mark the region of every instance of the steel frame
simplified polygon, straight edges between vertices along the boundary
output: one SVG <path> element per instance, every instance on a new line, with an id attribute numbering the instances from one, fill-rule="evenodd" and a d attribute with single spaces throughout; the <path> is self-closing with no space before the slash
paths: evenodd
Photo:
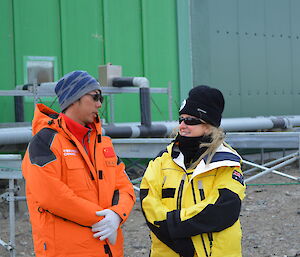
<path id="1" fill-rule="evenodd" d="M 48 85 L 46 86 L 38 86 L 38 84 L 33 84 L 27 88 L 29 90 L 22 90 L 23 85 L 18 85 L 15 90 L 0 90 L 0 96 L 28 96 L 33 97 L 34 101 L 34 107 L 38 102 L 39 97 L 55 97 L 56 95 L 54 91 L 54 88 L 56 84 L 54 81 L 50 83 L 43 83 Z M 122 88 L 114 87 L 101 87 L 101 92 L 102 90 L 103 95 L 107 95 L 110 99 L 110 109 L 112 110 L 110 113 L 110 119 L 114 122 L 114 100 L 113 94 L 135 93 L 139 93 L 139 87 L 120 87 Z M 168 118 L 171 122 L 173 116 L 172 105 L 172 93 L 171 82 L 169 82 L 167 88 L 149 88 L 150 93 L 161 94 L 167 94 L 168 98 Z"/>
<path id="2" fill-rule="evenodd" d="M 11 169 L 0 167 L 0 179 L 8 179 L 9 183 L 8 192 L 0 195 L 1 199 L 8 201 L 9 207 L 9 242 L 6 242 L 0 239 L 0 246 L 3 246 L 9 253 L 11 257 L 16 257 L 15 238 L 15 201 L 21 199 L 14 194 L 18 189 L 14 184 L 14 180 L 22 179 L 22 175 L 21 170 L 15 170 L 16 168 L 20 169 L 21 161 L 21 155 L 0 155 L 0 162 L 1 166 L 4 165 L 7 167 L 11 167 Z"/>

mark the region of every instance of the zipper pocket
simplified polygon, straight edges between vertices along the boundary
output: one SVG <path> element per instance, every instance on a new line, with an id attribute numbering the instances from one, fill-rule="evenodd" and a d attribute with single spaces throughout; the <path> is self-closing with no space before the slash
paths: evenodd
<path id="1" fill-rule="evenodd" d="M 204 195 L 203 185 L 201 180 L 199 180 L 198 183 L 198 187 L 200 195 L 200 197 L 201 201 L 205 199 L 205 193 Z M 209 256 L 211 256 L 212 252 L 213 236 L 211 232 L 207 233 L 207 235 L 209 240 L 210 246 L 210 252 Z M 201 237 L 204 248 L 206 255 L 207 257 L 208 255 L 205 244 L 202 233 L 201 236 Z"/>
<path id="2" fill-rule="evenodd" d="M 183 191 L 184 183 L 186 176 L 186 175 L 185 173 L 182 177 L 179 188 L 178 192 L 177 201 L 177 210 L 180 210 L 181 208 L 182 195 Z"/>

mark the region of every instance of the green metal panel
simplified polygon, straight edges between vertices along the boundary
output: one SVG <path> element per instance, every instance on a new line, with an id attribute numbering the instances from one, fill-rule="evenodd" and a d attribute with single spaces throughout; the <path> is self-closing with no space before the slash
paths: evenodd
<path id="1" fill-rule="evenodd" d="M 210 30 L 209 34 L 210 42 L 209 40 L 210 48 L 210 58 L 209 62 L 210 68 L 210 79 L 209 84 L 220 89 L 223 93 L 226 101 L 225 105 L 224 116 L 229 116 L 240 111 L 241 105 L 240 101 L 239 68 L 239 51 L 238 53 L 239 41 L 236 32 L 238 29 L 238 0 L 231 0 L 229 1 L 209 1 L 208 8 L 208 19 Z M 197 84 L 202 84 L 201 82 Z"/>
<path id="2" fill-rule="evenodd" d="M 27 82 L 26 63 L 30 58 L 43 58 L 56 60 L 57 70 L 55 80 L 71 70 L 80 69 L 86 70 L 98 78 L 98 65 L 110 63 L 123 66 L 123 76 L 146 76 L 150 81 L 151 87 L 167 87 L 172 84 L 173 106 L 173 112 L 177 113 L 180 103 L 178 93 L 179 89 L 177 43 L 176 1 L 170 0 L 165 1 L 113 0 L 59 0 L 55 1 L 51 0 L 20 0 L 1 2 L 3 13 L 7 26 L 0 29 L 5 30 L 11 24 L 11 33 L 14 33 L 15 42 L 7 36 L 5 43 L 5 59 L 9 58 L 12 62 L 11 70 L 15 62 L 16 70 L 7 71 L 8 76 L 7 85 L 12 88 Z M 137 94 L 115 96 L 115 121 L 140 121 L 139 104 L 139 98 Z M 153 94 L 152 116 L 154 120 L 168 119 L 168 106 L 167 95 L 161 95 Z M 26 97 L 25 102 L 25 120 L 30 121 L 33 115 L 33 99 Z M 1 76 L 4 67 L 9 70 L 9 61 L 1 65 Z M 50 105 L 53 98 L 43 98 L 42 102 Z M 182 19 L 187 18 L 186 10 L 182 10 Z M 104 109 L 104 117 L 108 117 L 108 108 Z M 58 110 L 57 103 L 54 109 Z M 124 116 L 124 107 L 127 114 Z M 14 13 L 9 17 L 9 12 Z M 16 76 L 16 81 L 11 80 Z M 11 10 L 7 11 L 9 5 Z M 3 35 L 7 34 L 4 30 Z"/>
<path id="3" fill-rule="evenodd" d="M 170 81 L 172 84 L 173 97 L 175 100 L 174 110 L 178 111 L 178 82 L 177 67 L 178 63 L 177 58 L 176 7 L 173 1 L 139 1 L 103 0 L 104 17 L 105 45 L 105 63 L 110 63 L 123 66 L 123 76 L 144 76 L 149 79 L 151 87 L 168 87 Z M 140 120 L 139 105 L 139 99 L 138 95 L 125 95 L 127 96 L 114 95 L 115 111 L 115 120 L 120 121 L 136 121 Z M 167 95 L 157 95 L 152 95 L 152 116 L 153 120 L 157 120 L 168 119 L 168 114 Z M 126 115 L 123 114 L 126 110 Z"/>
<path id="4" fill-rule="evenodd" d="M 290 36 L 290 12 L 289 1 L 273 0 L 275 1 L 266 1 L 266 5 L 265 9 L 266 13 L 266 29 L 267 33 L 266 44 L 266 51 L 268 63 L 268 67 L 267 71 L 268 77 L 269 92 L 268 103 L 271 108 L 271 114 L 290 114 L 292 107 L 292 102 L 290 97 L 291 85 L 291 51 L 289 34 Z"/>
<path id="5" fill-rule="evenodd" d="M 291 114 L 295 114 L 299 115 L 300 105 L 299 94 L 300 96 L 300 74 L 299 70 L 300 64 L 300 35 L 299 31 L 300 25 L 299 13 L 300 7 L 300 1 L 296 0 L 292 0 L 290 6 L 290 15 L 291 27 L 290 31 L 291 39 L 291 62 L 292 70 L 291 68 L 292 84 L 292 88 L 289 93 L 293 106 Z"/>
<path id="6" fill-rule="evenodd" d="M 177 0 L 177 17 L 178 49 L 179 68 L 180 90 L 180 97 L 181 101 L 187 97 L 189 90 L 193 87 L 192 76 L 192 60 L 191 37 L 191 24 L 190 19 L 191 15 L 190 10 L 190 0 L 185 1 Z"/>
<path id="7" fill-rule="evenodd" d="M 58 1 L 46 0 L 42 1 L 36 0 L 25 1 L 21 0 L 14 0 L 14 23 L 15 37 L 16 81 L 18 85 L 26 83 L 25 79 L 26 75 L 24 73 L 24 57 L 29 56 L 49 56 L 56 57 L 58 61 L 58 69 L 60 74 L 61 66 L 61 51 L 60 24 L 59 3 Z M 26 97 L 24 102 L 25 110 L 25 120 L 31 120 L 33 116 L 33 99 Z M 42 99 L 43 102 L 50 105 L 53 99 Z"/>
<path id="8" fill-rule="evenodd" d="M 98 78 L 98 65 L 103 64 L 104 59 L 103 54 L 103 34 L 102 13 L 101 8 L 102 4 L 101 0 L 91 0 L 87 1 L 79 0 L 65 0 L 61 2 L 61 12 L 60 14 L 61 30 L 62 60 L 62 67 L 63 73 L 62 75 L 74 70 L 87 70 L 92 75 Z"/>
<path id="9" fill-rule="evenodd" d="M 244 116 L 297 114 L 299 106 L 299 84 L 300 80 L 299 73 L 299 29 L 300 18 L 299 14 L 300 8 L 299 1 L 262 0 L 250 0 L 244 1 L 232 0 L 228 1 L 216 0 L 192 0 L 191 14 L 192 12 L 192 27 L 193 79 L 195 84 L 206 83 L 219 87 L 223 92 L 226 100 L 224 117 Z"/>
<path id="10" fill-rule="evenodd" d="M 211 69 L 210 71 L 211 64 L 210 62 L 211 58 L 210 41 L 209 12 L 209 1 L 203 1 L 191 0 L 190 10 L 191 16 L 190 20 L 191 32 L 191 39 L 192 59 L 193 81 L 193 85 L 206 84 L 211 84 Z"/>
<path id="11" fill-rule="evenodd" d="M 143 31 L 144 53 L 144 66 L 145 76 L 151 81 L 151 87 L 167 87 L 168 83 L 170 82 L 172 86 L 173 106 L 173 118 L 177 118 L 180 105 L 178 93 L 179 92 L 178 63 L 178 56 L 177 52 L 178 46 L 177 42 L 176 9 L 176 3 L 171 0 L 159 1 L 161 0 L 151 0 L 153 1 L 142 0 L 143 22 Z M 166 96 L 158 95 L 153 95 L 153 100 L 159 108 L 152 107 L 152 112 L 153 120 L 163 120 L 167 119 L 167 100 Z"/>
<path id="12" fill-rule="evenodd" d="M 17 79 L 17 83 L 20 84 L 24 83 L 23 64 L 23 56 L 58 56 L 59 62 L 61 61 L 60 52 L 60 36 L 59 5 L 58 1 L 46 0 L 42 1 L 36 0 L 29 0 L 25 1 L 21 0 L 14 0 L 14 13 L 15 35 L 15 43 L 16 61 L 17 67 L 16 71 Z"/>
<path id="13" fill-rule="evenodd" d="M 123 1 L 125 0 L 103 0 L 103 7 L 105 39 L 105 55 L 104 64 L 111 63 L 115 65 L 121 65 L 122 67 L 123 76 L 144 76 L 143 59 L 142 25 L 141 20 L 142 15 L 141 10 L 141 4 L 139 0 Z M 136 121 L 140 120 L 139 105 L 139 96 L 136 94 L 128 94 L 124 95 L 114 95 L 115 121 Z M 125 110 L 126 115 L 123 114 Z"/>
<path id="14" fill-rule="evenodd" d="M 1 73 L 0 71 L 1 78 L 0 89 L 5 90 L 14 89 L 13 85 L 15 84 L 14 67 L 14 51 L 13 18 L 12 20 L 13 15 L 12 2 L 9 0 L 2 0 L 0 3 L 0 47 L 0 63 Z M 1 111 L 1 122 L 14 122 L 14 104 L 13 97 L 8 97 L 0 96 L 1 109 L 6 111 Z"/>
<path id="15" fill-rule="evenodd" d="M 267 115 L 270 111 L 266 102 L 268 90 L 267 68 L 266 45 L 265 40 L 267 36 L 265 29 L 265 2 L 260 0 L 249 1 L 239 2 L 238 17 L 238 33 L 237 37 L 239 41 L 239 46 L 240 86 L 241 92 L 240 96 L 241 104 L 240 116 L 250 116 L 254 114 Z"/>

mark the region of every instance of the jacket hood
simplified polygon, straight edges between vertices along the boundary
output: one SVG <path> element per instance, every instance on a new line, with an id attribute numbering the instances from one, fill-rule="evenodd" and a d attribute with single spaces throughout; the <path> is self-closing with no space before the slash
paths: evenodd
<path id="1" fill-rule="evenodd" d="M 63 129 L 66 129 L 66 126 L 64 120 L 60 117 L 58 112 L 55 111 L 43 104 L 36 104 L 36 107 L 34 113 L 34 117 L 32 121 L 32 133 L 33 137 L 37 133 L 44 128 L 50 128 L 55 130 L 59 132 Z M 102 134 L 101 131 L 101 125 L 99 117 L 96 117 L 94 121 L 95 129 L 96 127 L 97 134 Z"/>

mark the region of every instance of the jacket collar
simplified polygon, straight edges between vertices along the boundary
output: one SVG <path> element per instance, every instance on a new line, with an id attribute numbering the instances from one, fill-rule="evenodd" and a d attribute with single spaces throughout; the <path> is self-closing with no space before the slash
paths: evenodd
<path id="1" fill-rule="evenodd" d="M 227 144 L 225 143 L 224 143 L 219 146 L 210 163 L 206 164 L 208 156 L 205 156 L 200 162 L 194 170 L 191 179 L 196 176 L 200 174 L 204 173 L 213 169 L 225 166 L 231 166 L 240 167 L 241 165 L 241 159 L 240 155 Z M 184 163 L 184 157 L 183 155 L 179 150 L 177 146 L 173 144 L 171 144 L 168 148 L 174 162 L 185 170 L 186 170 Z"/>
<path id="2" fill-rule="evenodd" d="M 40 131 L 42 129 L 47 127 L 53 129 L 57 131 L 68 129 L 64 120 L 61 116 L 60 118 L 58 113 L 50 108 L 43 104 L 37 104 L 35 109 L 34 116 L 32 123 L 32 134 L 34 135 Z M 93 129 L 95 129 L 97 135 L 101 135 L 101 123 L 99 117 L 96 117 L 94 121 L 91 125 Z"/>
<path id="3" fill-rule="evenodd" d="M 73 120 L 66 115 L 62 113 L 60 113 L 59 117 L 63 117 L 63 118 L 65 121 L 67 127 L 70 132 L 76 137 L 78 141 L 82 143 L 85 135 L 92 129 L 91 127 L 92 125 L 90 124 L 86 127 Z"/>

